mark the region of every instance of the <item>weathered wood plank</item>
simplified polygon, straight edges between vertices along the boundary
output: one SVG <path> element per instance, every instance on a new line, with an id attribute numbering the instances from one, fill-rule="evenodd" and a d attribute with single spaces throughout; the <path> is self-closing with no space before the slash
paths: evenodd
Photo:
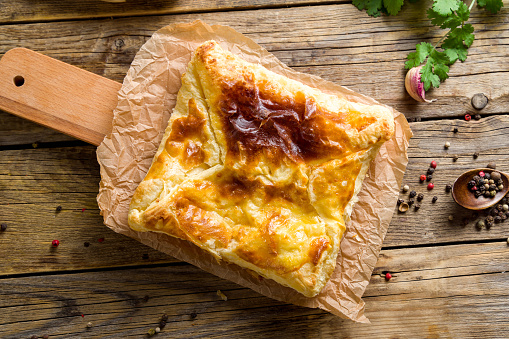
<path id="1" fill-rule="evenodd" d="M 384 250 L 379 263 L 365 294 L 367 315 L 372 321 L 371 325 L 356 324 L 315 309 L 308 309 L 278 302 L 204 272 L 189 265 L 16 278 L 0 279 L 0 307 L 3 315 L 0 319 L 0 335 L 4 338 L 19 338 L 47 334 L 51 337 L 140 337 L 157 326 L 162 313 L 168 314 L 168 322 L 160 335 L 174 338 L 207 337 L 236 338 L 240 336 L 254 338 L 278 337 L 363 338 L 393 338 L 424 337 L 499 338 L 509 324 L 506 314 L 509 308 L 508 247 L 505 242 L 486 244 L 462 245 L 427 248 Z M 388 283 L 378 274 L 383 268 L 394 272 L 394 278 Z M 224 302 L 215 294 L 219 288 L 229 297 Z M 87 322 L 94 324 L 92 328 L 86 329 Z"/>
<path id="2" fill-rule="evenodd" d="M 0 262 L 0 275 L 33 272 L 92 268 L 122 265 L 143 264 L 150 262 L 170 262 L 176 259 L 147 247 L 132 239 L 116 234 L 103 225 L 96 200 L 99 181 L 99 167 L 96 160 L 94 146 L 57 149 L 38 149 L 0 152 L 0 221 L 8 225 L 7 231 L 0 233 L 2 258 Z M 54 238 L 62 242 L 58 248 L 52 248 L 51 242 Z M 62 211 L 56 212 L 57 206 L 62 206 Z M 84 242 L 89 242 L 90 246 L 86 247 Z"/>
<path id="3" fill-rule="evenodd" d="M 343 3 L 347 1 L 299 0 L 285 0 L 281 1 L 267 0 L 233 0 L 228 1 L 214 0 L 189 0 L 185 1 L 157 0 L 146 1 L 142 0 L 124 1 L 119 0 L 114 1 L 83 0 L 78 2 L 74 1 L 42 0 L 35 1 L 21 0 L 4 0 L 2 4 L 2 12 L 0 12 L 0 23 L 27 22 L 32 22 L 112 17 L 143 16 L 199 12 L 229 11 L 234 10 L 260 8 L 276 8 L 292 6 L 317 5 L 321 3 Z"/>
<path id="4" fill-rule="evenodd" d="M 59 148 L 44 148 L 2 151 L 0 155 L 0 188 L 2 199 L 0 203 L 0 222 L 6 222 L 9 226 L 8 231 L 0 235 L 4 241 L 2 247 L 10 260 L 0 261 L 0 274 L 5 274 L 128 265 L 150 262 L 166 261 L 171 259 L 122 236 L 116 235 L 104 226 L 95 199 L 98 191 L 99 171 L 93 146 Z M 415 136 L 411 140 L 409 151 L 410 161 L 403 182 L 425 197 L 418 212 L 412 208 L 405 214 L 395 212 L 383 246 L 387 247 L 501 239 L 509 237 L 509 221 L 495 225 L 490 229 L 477 230 L 475 226 L 476 218 L 472 217 L 472 213 L 458 206 L 444 189 L 447 183 L 452 183 L 457 176 L 468 169 L 485 166 L 488 162 L 496 162 L 501 170 L 509 170 L 509 140 L 505 137 L 509 132 L 509 116 L 494 116 L 476 121 L 444 120 L 411 123 Z M 419 183 L 419 176 L 426 172 L 431 160 L 435 160 L 439 163 L 432 181 L 436 184 L 434 191 L 428 191 L 425 184 Z M 50 243 L 55 237 L 63 242 L 56 252 L 51 252 Z M 37 258 L 44 257 L 40 264 L 34 265 L 28 258 Z M 84 240 L 98 245 L 84 249 Z M 452 146 L 446 151 L 443 146 L 447 139 Z M 64 210 L 56 215 L 55 208 L 60 204 Z M 97 239 L 103 237 L 108 239 L 102 244 L 97 244 Z M 142 260 L 143 253 L 149 253 L 150 260 Z M 455 163 L 452 159 L 453 153 L 461 156 Z M 435 194 L 439 200 L 434 204 L 430 201 Z M 472 156 L 477 150 L 480 155 L 475 161 Z M 458 126 L 459 132 L 453 133 L 453 126 Z M 401 193 L 402 198 L 407 199 L 409 195 Z M 453 221 L 448 220 L 449 215 L 455 216 Z M 124 249 L 132 249 L 126 254 Z"/>
<path id="5" fill-rule="evenodd" d="M 474 110 L 469 103 L 472 95 L 479 92 L 485 92 L 490 100 L 482 114 L 495 114 L 506 113 L 509 102 L 507 68 L 505 57 L 509 51 L 509 15 L 509 0 L 499 16 L 491 16 L 476 12 L 472 14 L 472 23 L 477 28 L 476 39 L 469 51 L 469 59 L 464 63 L 456 63 L 451 70 L 451 78 L 429 95 L 440 99 L 434 104 L 415 103 L 406 93 L 403 86 L 405 71 L 403 67 L 406 56 L 422 39 L 432 42 L 438 39 L 443 32 L 430 27 L 428 19 L 423 18 L 425 4 L 409 6 L 397 17 L 371 18 L 350 4 L 312 6 L 312 16 L 309 7 L 297 7 L 285 9 L 254 10 L 159 16 L 150 17 L 150 21 L 143 17 L 81 21 L 40 23 L 0 26 L 0 55 L 11 48 L 21 46 L 32 49 L 117 81 L 122 80 L 136 52 L 154 31 L 168 24 L 201 19 L 211 24 L 229 25 L 262 45 L 286 63 L 300 71 L 318 75 L 373 97 L 396 108 L 411 117 L 457 117 Z"/>

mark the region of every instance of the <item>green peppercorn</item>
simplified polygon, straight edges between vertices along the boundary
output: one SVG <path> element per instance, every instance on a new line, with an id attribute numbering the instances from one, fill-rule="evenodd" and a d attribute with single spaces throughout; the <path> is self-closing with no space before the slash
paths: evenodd
<path id="1" fill-rule="evenodd" d="M 491 190 L 490 193 L 491 197 L 494 197 L 496 195 L 496 191 L 495 190 Z"/>
<path id="2" fill-rule="evenodd" d="M 148 330 L 147 334 L 150 336 L 152 336 L 156 334 L 156 333 L 155 329 L 152 328 Z"/>
<path id="3" fill-rule="evenodd" d="M 479 229 L 483 229 L 481 228 L 485 227 L 485 222 L 483 220 L 479 220 L 476 224 L 476 227 Z"/>

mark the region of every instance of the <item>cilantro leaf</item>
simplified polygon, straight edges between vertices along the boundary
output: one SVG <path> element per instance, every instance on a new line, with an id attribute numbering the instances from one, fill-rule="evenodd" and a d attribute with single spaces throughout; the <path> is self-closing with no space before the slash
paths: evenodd
<path id="1" fill-rule="evenodd" d="M 416 52 L 409 53 L 407 57 L 408 61 L 405 64 L 405 68 L 408 69 L 415 67 L 419 65 L 425 61 L 428 56 L 434 49 L 434 48 L 431 44 L 424 42 L 422 42 L 416 46 Z"/>
<path id="2" fill-rule="evenodd" d="M 380 11 L 382 8 L 382 0 L 367 0 L 366 5 L 367 10 L 367 14 L 371 16 L 376 17 L 380 16 Z"/>
<path id="3" fill-rule="evenodd" d="M 459 19 L 464 22 L 468 20 L 469 19 L 470 11 L 468 8 L 468 7 L 464 2 L 460 2 L 457 11 L 456 9 L 456 13 Z M 460 24 L 456 25 L 457 26 Z"/>
<path id="4" fill-rule="evenodd" d="M 367 0 L 353 0 L 352 2 L 354 6 L 355 6 L 360 10 L 364 10 L 366 8 L 367 4 Z"/>
<path id="5" fill-rule="evenodd" d="M 438 88 L 440 84 L 440 80 L 439 76 L 434 74 L 433 71 L 432 63 L 431 59 L 428 59 L 428 60 L 425 65 L 425 66 L 422 67 L 420 71 L 421 75 L 421 81 L 423 82 L 425 91 L 429 90 L 431 86 Z"/>
<path id="6" fill-rule="evenodd" d="M 403 4 L 404 0 L 383 0 L 383 4 L 387 11 L 389 15 L 397 15 L 401 9 L 401 8 Z"/>
<path id="7" fill-rule="evenodd" d="M 435 0 L 432 9 L 436 12 L 441 15 L 446 16 L 451 14 L 452 12 L 457 10 L 459 6 L 459 0 Z"/>
<path id="8" fill-rule="evenodd" d="M 440 81 L 444 81 L 449 77 L 447 73 L 449 72 L 449 68 L 447 65 L 443 64 L 435 64 L 434 69 L 434 74 L 435 74 L 439 77 Z"/>
<path id="9" fill-rule="evenodd" d="M 431 8 L 427 10 L 427 17 L 432 20 L 431 21 L 432 24 L 438 26 L 443 29 L 448 28 L 454 28 L 462 24 L 463 20 L 457 15 L 453 13 L 451 15 L 445 16 L 441 15 L 436 12 Z"/>
<path id="10" fill-rule="evenodd" d="M 495 14 L 503 7 L 503 3 L 502 0 L 477 0 L 477 3 L 479 7 L 486 7 L 487 10 L 492 13 Z"/>

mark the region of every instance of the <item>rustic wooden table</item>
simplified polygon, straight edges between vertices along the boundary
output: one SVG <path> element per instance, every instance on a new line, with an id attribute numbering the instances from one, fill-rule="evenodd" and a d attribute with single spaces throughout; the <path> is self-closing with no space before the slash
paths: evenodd
<path id="1" fill-rule="evenodd" d="M 0 235 L 0 338 L 19 338 L 48 335 L 52 338 L 143 337 L 149 329 L 156 327 L 163 312 L 168 315 L 168 324 L 157 337 L 168 338 L 220 337 L 239 338 L 263 337 L 350 338 L 426 338 L 507 337 L 509 305 L 509 221 L 479 231 L 475 228 L 476 215 L 457 206 L 443 188 L 465 170 L 496 162 L 500 169 L 509 171 L 509 66 L 505 58 L 509 53 L 509 2 L 496 17 L 473 11 L 472 20 L 477 32 L 467 62 L 453 65 L 448 81 L 428 95 L 440 99 L 434 104 L 418 104 L 404 92 L 404 59 L 420 40 L 435 41 L 442 35 L 422 16 L 429 3 L 406 5 L 400 16 L 372 18 L 345 1 L 293 0 L 233 0 L 156 1 L 134 0 L 116 4 L 94 0 L 70 1 L 48 0 L 3 0 L 0 15 L 0 56 L 13 47 L 26 47 L 100 75 L 121 82 L 136 52 L 155 30 L 171 23 L 202 19 L 208 23 L 228 25 L 250 37 L 298 71 L 315 74 L 391 105 L 406 115 L 414 133 L 409 150 L 410 162 L 403 182 L 426 195 L 420 210 L 394 214 L 381 254 L 364 297 L 371 324 L 357 324 L 316 309 L 309 309 L 278 302 L 197 269 L 109 230 L 103 225 L 96 201 L 100 173 L 93 146 L 0 111 L 0 221 L 8 226 Z M 434 191 L 428 192 L 418 179 L 432 159 L 438 161 Z M 469 102 L 475 93 L 485 93 L 490 100 L 485 109 L 476 112 Z M 481 120 L 464 121 L 465 113 L 482 115 Z M 386 283 L 381 274 L 392 271 L 393 279 Z M 225 303 L 216 293 L 219 288 L 229 297 Z M 57 249 L 50 247 L 53 239 L 61 240 Z M 430 203 L 433 194 L 439 198 L 435 204 Z M 444 150 L 446 140 L 452 145 Z"/>

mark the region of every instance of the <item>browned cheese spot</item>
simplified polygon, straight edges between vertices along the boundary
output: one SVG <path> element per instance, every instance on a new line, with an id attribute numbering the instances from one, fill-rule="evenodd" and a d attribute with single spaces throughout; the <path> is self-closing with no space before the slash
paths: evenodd
<path id="1" fill-rule="evenodd" d="M 323 252 L 329 248 L 329 244 L 330 244 L 329 240 L 328 240 L 324 238 L 315 238 L 312 242 L 310 246 L 309 252 L 309 256 L 315 266 L 319 263 L 321 257 Z"/>

